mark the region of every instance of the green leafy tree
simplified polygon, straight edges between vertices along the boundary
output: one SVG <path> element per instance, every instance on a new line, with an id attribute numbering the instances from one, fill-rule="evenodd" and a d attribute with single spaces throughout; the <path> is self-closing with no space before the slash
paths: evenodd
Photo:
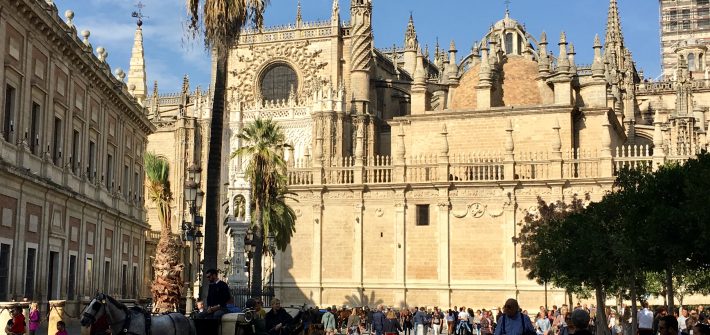
<path id="1" fill-rule="evenodd" d="M 213 55 L 216 64 L 215 81 L 213 93 L 209 143 L 208 162 L 206 181 L 205 220 L 205 268 L 217 268 L 217 238 L 219 234 L 219 229 L 218 225 L 220 212 L 220 179 L 221 175 L 224 116 L 227 75 L 227 57 L 229 49 L 237 44 L 243 28 L 250 24 L 258 28 L 262 28 L 264 11 L 269 0 L 187 0 L 187 9 L 189 18 L 188 29 L 194 37 L 203 34 L 205 46 Z"/>
<path id="2" fill-rule="evenodd" d="M 159 313 L 177 311 L 180 301 L 183 284 L 181 274 L 184 267 L 181 261 L 180 254 L 182 243 L 178 236 L 171 234 L 171 220 L 172 214 L 171 209 L 172 195 L 169 180 L 169 163 L 165 158 L 157 156 L 153 153 L 145 153 L 144 158 L 144 166 L 147 179 L 147 187 L 148 199 L 155 204 L 158 212 L 158 218 L 161 225 L 161 232 L 156 251 L 153 267 L 155 275 L 151 288 L 154 305 L 154 312 Z"/>
<path id="3" fill-rule="evenodd" d="M 286 165 L 282 155 L 286 147 L 285 136 L 279 125 L 273 121 L 258 118 L 244 127 L 238 135 L 244 145 L 232 153 L 232 158 L 241 156 L 246 162 L 245 175 L 251 184 L 251 188 L 254 212 L 254 220 L 253 225 L 255 249 L 252 261 L 251 287 L 253 296 L 260 296 L 262 291 L 262 257 L 264 252 L 265 238 L 271 230 L 281 242 L 280 248 L 285 248 L 284 241 L 289 241 L 294 230 L 295 214 L 285 203 L 284 193 L 286 169 Z"/>

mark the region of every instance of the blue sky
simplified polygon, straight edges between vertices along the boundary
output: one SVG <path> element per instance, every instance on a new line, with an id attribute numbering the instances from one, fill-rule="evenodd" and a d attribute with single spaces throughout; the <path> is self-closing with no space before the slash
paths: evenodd
<path id="1" fill-rule="evenodd" d="M 373 27 L 376 48 L 389 49 L 394 44 L 401 46 L 410 11 L 413 13 L 419 40 L 433 49 L 438 36 L 441 45 L 447 48 L 451 39 L 455 40 L 460 56 L 468 53 L 474 41 L 479 40 L 491 25 L 503 17 L 505 9 L 504 0 L 374 0 Z M 184 73 L 190 76 L 192 88 L 199 84 L 204 88 L 210 83 L 210 59 L 203 47 L 202 41 L 190 39 L 184 29 L 186 14 L 184 0 L 142 0 L 144 4 L 144 39 L 149 91 L 154 80 L 158 80 L 160 93 L 179 92 Z M 510 6 L 511 16 L 525 25 L 529 33 L 538 37 L 544 29 L 550 38 L 552 50 L 557 51 L 555 44 L 560 32 L 565 31 L 569 41 L 575 45 L 578 65 L 592 63 L 594 34 L 598 33 L 603 39 L 608 5 L 608 0 L 512 0 Z M 79 31 L 88 28 L 91 32 L 90 40 L 94 47 L 103 46 L 109 53 L 108 60 L 112 68 L 121 67 L 127 71 L 135 28 L 135 20 L 130 16 L 138 0 L 55 0 L 62 18 L 66 9 L 72 9 L 75 13 L 74 22 Z M 659 22 L 658 0 L 619 0 L 624 40 L 631 51 L 639 69 L 644 69 L 647 77 L 657 77 L 660 73 Z M 266 15 L 266 25 L 280 25 L 295 21 L 297 0 L 271 0 Z M 303 17 L 305 21 L 329 20 L 332 0 L 302 0 Z M 348 21 L 350 0 L 340 0 L 341 19 Z"/>

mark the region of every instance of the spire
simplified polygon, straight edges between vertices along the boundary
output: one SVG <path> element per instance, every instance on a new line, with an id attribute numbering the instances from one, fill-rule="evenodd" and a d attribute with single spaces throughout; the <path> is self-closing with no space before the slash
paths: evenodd
<path id="1" fill-rule="evenodd" d="M 133 84 L 135 88 L 132 92 L 135 98 L 138 100 L 139 104 L 144 105 L 147 91 L 145 64 L 143 43 L 142 22 L 139 18 L 134 37 L 134 42 L 132 50 L 129 68 L 127 87 L 132 87 Z"/>
<path id="2" fill-rule="evenodd" d="M 570 70 L 570 65 L 567 52 L 567 46 L 568 44 L 566 39 L 566 35 L 563 31 L 560 36 L 560 39 L 558 44 L 559 46 L 558 67 L 558 71 L 566 73 Z"/>
<path id="3" fill-rule="evenodd" d="M 607 22 L 605 45 L 605 50 L 608 52 L 612 50 L 616 53 L 617 58 L 616 60 L 620 67 L 622 63 L 620 58 L 623 54 L 624 44 L 620 18 L 618 9 L 617 0 L 610 0 Z"/>
<path id="4" fill-rule="evenodd" d="M 405 35 L 405 50 L 415 50 L 415 52 L 418 48 L 418 40 L 417 35 L 414 24 L 412 15 L 410 12 L 410 16 L 407 29 Z"/>
<path id="5" fill-rule="evenodd" d="M 596 35 L 594 42 L 594 60 L 592 66 L 592 74 L 593 78 L 598 79 L 603 79 L 605 71 L 604 61 L 602 57 L 602 50 L 601 52 L 602 47 L 599 35 Z"/>
<path id="6" fill-rule="evenodd" d="M 302 18 L 302 13 L 301 2 L 302 1 L 298 0 L 297 7 L 296 22 L 296 26 L 299 27 L 301 26 L 303 21 Z"/>

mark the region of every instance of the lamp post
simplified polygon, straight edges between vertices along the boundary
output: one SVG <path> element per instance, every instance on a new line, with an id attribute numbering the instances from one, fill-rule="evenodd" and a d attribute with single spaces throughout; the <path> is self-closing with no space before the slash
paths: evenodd
<path id="1" fill-rule="evenodd" d="M 194 295 L 193 291 L 194 279 L 194 269 L 195 259 L 194 254 L 196 249 L 198 262 L 200 258 L 200 251 L 202 246 L 204 234 L 201 232 L 202 222 L 202 217 L 197 215 L 199 210 L 202 206 L 205 193 L 200 189 L 201 173 L 201 169 L 198 165 L 194 164 L 187 168 L 188 179 L 184 184 L 184 198 L 191 217 L 191 222 L 182 222 L 182 237 L 184 242 L 191 242 L 189 252 L 190 264 L 188 270 L 188 277 L 189 283 L 186 292 L 186 314 L 190 314 L 194 310 L 193 303 Z"/>
<path id="2" fill-rule="evenodd" d="M 274 231 L 270 231 L 267 237 L 268 244 L 268 248 L 270 253 L 271 259 L 271 269 L 269 283 L 269 293 L 273 298 L 274 291 L 273 282 L 274 284 L 275 261 L 275 255 L 276 249 L 275 236 L 273 232 Z"/>

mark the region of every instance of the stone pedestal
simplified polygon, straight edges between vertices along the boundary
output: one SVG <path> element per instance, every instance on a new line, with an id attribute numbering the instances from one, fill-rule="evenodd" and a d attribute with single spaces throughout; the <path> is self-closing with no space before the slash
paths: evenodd
<path id="1" fill-rule="evenodd" d="M 66 301 L 62 300 L 53 300 L 49 302 L 50 309 L 49 314 L 49 319 L 48 330 L 47 334 L 56 334 L 57 330 L 57 322 L 62 321 L 67 322 L 66 318 L 66 314 L 64 312 L 65 305 Z"/>

